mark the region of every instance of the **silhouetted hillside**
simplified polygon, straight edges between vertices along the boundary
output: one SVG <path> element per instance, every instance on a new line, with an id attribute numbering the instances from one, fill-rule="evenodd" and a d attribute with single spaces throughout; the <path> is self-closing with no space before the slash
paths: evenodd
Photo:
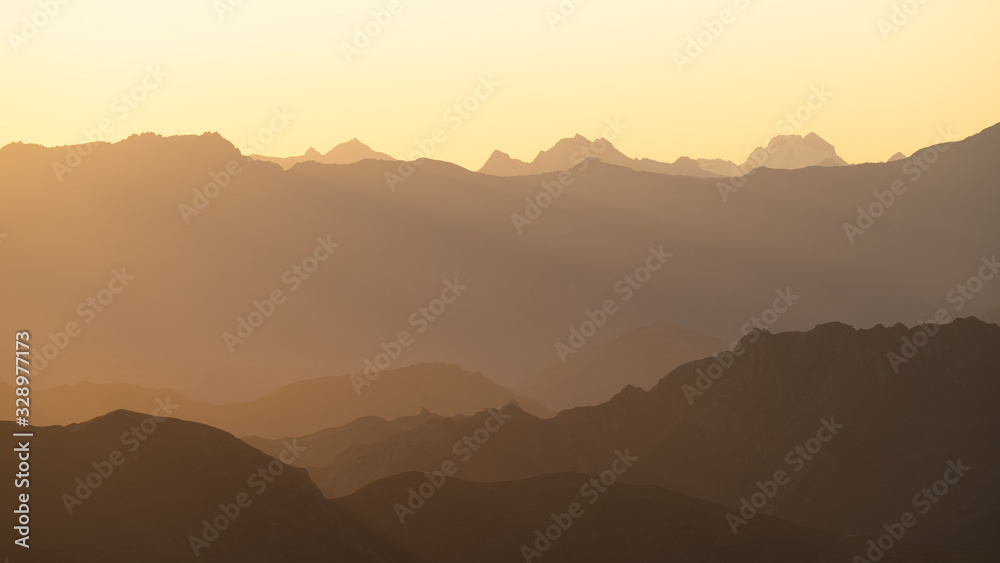
<path id="1" fill-rule="evenodd" d="M 427 482 L 422 474 L 402 474 L 373 484 L 351 496 L 329 502 L 346 513 L 415 563 L 535 561 L 580 562 L 724 561 L 819 562 L 849 561 L 853 555 L 863 552 L 864 541 L 816 532 L 765 516 L 758 517 L 754 526 L 734 536 L 725 520 L 728 509 L 656 487 L 638 487 L 616 482 L 602 493 L 590 485 L 591 476 L 567 473 L 521 481 L 484 484 L 450 478 L 413 515 L 402 510 L 403 526 L 392 507 L 407 503 L 407 492 Z M 889 561 L 944 561 L 936 554 L 902 545 L 883 559 Z M 539 530 L 557 538 L 554 542 L 538 538 Z M 565 531 L 546 530 L 561 520 Z"/>
<path id="2" fill-rule="evenodd" d="M 505 427 L 495 432 L 468 463 L 459 465 L 458 477 L 492 482 L 560 471 L 592 472 L 603 452 L 628 449 L 640 459 L 623 479 L 632 483 L 653 484 L 732 507 L 759 490 L 757 483 L 775 479 L 776 471 L 784 471 L 789 481 L 777 489 L 762 511 L 811 527 L 848 535 L 878 535 L 881 525 L 913 507 L 913 496 L 947 472 L 953 463 L 972 467 L 926 517 L 912 541 L 946 550 L 1000 549 L 992 532 L 1000 521 L 1000 506 L 981 499 L 996 498 L 1000 459 L 994 445 L 1000 437 L 1000 412 L 995 407 L 1000 366 L 1000 327 L 967 318 L 944 326 L 908 329 L 900 325 L 859 330 L 840 324 L 822 325 L 809 332 L 751 335 L 744 340 L 744 351 L 727 369 L 728 358 L 696 360 L 673 371 L 648 392 L 630 387 L 605 404 L 568 410 L 547 421 L 515 413 Z M 362 485 L 357 477 L 386 475 L 406 471 L 431 471 L 455 455 L 448 450 L 463 435 L 475 431 L 476 420 L 432 421 L 380 443 L 346 450 L 327 468 L 310 471 L 328 497 Z M 907 360 L 894 372 L 891 352 Z M 914 356 L 906 342 L 923 342 Z"/>
<path id="3" fill-rule="evenodd" d="M 679 365 L 715 354 L 725 349 L 726 345 L 716 338 L 681 326 L 661 322 L 632 331 L 610 342 L 586 349 L 577 354 L 568 356 L 565 362 L 554 363 L 514 388 L 519 395 L 530 397 L 556 411 L 583 405 L 594 405 L 608 400 L 626 386 L 632 385 L 645 389 L 651 388 L 665 375 Z"/>
<path id="4" fill-rule="evenodd" d="M 66 427 L 35 428 L 31 444 L 30 492 L 31 522 L 30 551 L 13 552 L 13 516 L 8 514 L 4 546 L 12 561 L 121 562 L 234 561 L 257 562 L 300 561 L 384 561 L 331 524 L 330 513 L 320 494 L 301 469 L 289 467 L 214 428 L 173 419 L 157 421 L 145 414 L 117 411 L 85 423 Z M 0 464 L 8 475 L 15 475 L 15 456 L 6 454 Z M 7 421 L 0 424 L 6 435 L 22 430 Z M 204 545 L 197 543 L 197 557 L 190 537 L 211 538 Z M 8 498 L 14 499 L 13 479 L 4 487 Z M 204 521 L 214 523 L 219 518 L 217 537 Z M 223 516 L 222 504 L 232 517 Z M 244 508 L 230 506 L 242 501 Z"/>

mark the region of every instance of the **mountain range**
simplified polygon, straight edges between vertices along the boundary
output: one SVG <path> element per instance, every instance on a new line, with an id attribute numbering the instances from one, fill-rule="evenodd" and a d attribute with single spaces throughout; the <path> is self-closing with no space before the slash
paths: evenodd
<path id="1" fill-rule="evenodd" d="M 511 403 L 501 410 L 499 427 L 486 422 L 498 411 L 442 418 L 426 412 L 387 423 L 367 420 L 261 451 L 222 431 L 201 424 L 119 410 L 78 425 L 35 427 L 31 460 L 32 521 L 37 521 L 32 556 L 47 561 L 346 561 L 415 562 L 508 561 L 538 551 L 549 561 L 645 561 L 666 556 L 693 561 L 843 561 L 862 555 L 908 509 L 917 522 L 886 550 L 886 561 L 987 563 L 996 559 L 998 453 L 997 372 L 1000 367 L 1000 327 L 969 318 L 942 325 L 874 327 L 863 331 L 833 322 L 803 333 L 751 333 L 728 359 L 721 355 L 681 365 L 648 391 L 630 387 L 605 404 L 568 410 L 541 421 Z M 324 486 L 316 469 L 297 469 L 307 452 L 313 462 L 333 461 L 329 475 L 343 483 L 371 471 L 386 471 L 351 485 L 352 493 L 325 501 L 313 480 Z M 450 447 L 456 436 L 477 436 L 476 429 L 486 429 L 490 437 L 474 439 L 480 447 L 465 455 Z M 5 456 L 0 465 L 14 475 L 16 456 Z M 894 369 L 889 353 L 904 353 L 908 360 Z M 13 423 L 3 422 L 0 431 L 18 432 Z M 944 490 L 927 488 L 948 480 Z M 916 352 L 899 352 L 910 343 Z"/>
<path id="2" fill-rule="evenodd" d="M 591 158 L 610 164 L 626 167 L 635 170 L 684 176 L 705 177 L 713 177 L 717 175 L 702 168 L 699 161 L 688 158 L 681 158 L 673 163 L 664 163 L 646 159 L 634 159 L 626 156 L 616 149 L 609 140 L 602 138 L 592 141 L 579 134 L 573 137 L 560 140 L 550 149 L 542 151 L 529 163 L 515 159 L 500 151 L 495 151 L 478 172 L 495 176 L 528 176 L 568 170 Z M 718 161 L 706 161 L 707 165 L 722 166 Z"/>
<path id="3" fill-rule="evenodd" d="M 938 309 L 958 315 L 948 297 L 955 284 L 972 276 L 996 253 L 995 209 L 1000 208 L 1000 173 L 992 161 L 1000 146 L 1000 126 L 961 141 L 918 151 L 907 160 L 890 163 L 783 170 L 759 168 L 739 181 L 640 172 L 590 159 L 570 171 L 574 182 L 543 208 L 537 203 L 562 173 L 512 177 L 478 174 L 447 163 L 426 161 L 392 189 L 385 174 L 400 174 L 400 162 L 368 160 L 342 166 L 305 162 L 285 171 L 273 163 L 249 161 L 219 135 L 177 137 L 135 136 L 115 144 L 95 143 L 87 157 L 60 182 L 52 167 L 76 148 L 13 144 L 0 149 L 0 173 L 14 189 L 0 190 L 0 206 L 22 211 L 5 218 L 3 253 L 11 265 L 48 257 L 37 267 L 0 280 L 0 331 L 24 330 L 15 320 L 30 317 L 44 356 L 35 355 L 38 389 L 87 381 L 174 389 L 202 402 L 246 402 L 294 381 L 361 372 L 407 334 L 389 368 L 428 362 L 454 363 L 511 388 L 556 362 L 663 319 L 732 343 L 753 322 L 770 330 L 806 329 L 834 318 L 859 327 L 931 318 Z M 980 312 L 997 303 L 999 285 L 987 282 L 965 309 Z M 577 333 L 609 299 L 615 312 L 582 342 Z M 277 289 L 283 299 L 258 328 L 244 326 L 263 310 Z M 94 307 L 87 303 L 118 285 L 116 273 L 134 278 L 124 290 Z M 440 299 L 455 283 L 468 288 L 444 308 Z M 315 254 L 331 257 L 306 274 Z M 420 311 L 432 304 L 439 313 L 424 318 Z"/>
<path id="4" fill-rule="evenodd" d="M 482 482 L 511 481 L 567 472 L 598 474 L 617 450 L 638 458 L 621 480 L 636 485 L 654 485 L 736 509 L 782 470 L 789 481 L 773 487 L 760 511 L 814 529 L 847 536 L 878 535 L 882 525 L 912 506 L 911 497 L 951 468 L 960 467 L 954 489 L 927 517 L 915 543 L 944 551 L 997 549 L 993 532 L 1000 519 L 1000 505 L 988 499 L 999 498 L 1000 456 L 993 445 L 1000 436 L 1000 421 L 995 406 L 1000 366 L 1000 327 L 970 317 L 943 326 L 854 328 L 830 323 L 804 333 L 755 333 L 743 339 L 740 356 L 705 358 L 674 369 L 648 392 L 630 386 L 605 404 L 564 411 L 545 421 L 509 405 L 500 411 L 506 420 L 474 452 L 462 452 L 462 437 L 475 435 L 496 413 L 486 412 L 470 417 L 431 418 L 380 442 L 339 448 L 329 466 L 308 468 L 311 477 L 328 498 L 348 495 L 384 477 L 409 472 L 433 472 L 449 459 L 456 462 L 458 478 Z M 890 354 L 905 355 L 911 359 L 894 367 Z"/>
<path id="5" fill-rule="evenodd" d="M 283 169 L 287 169 L 298 163 L 311 161 L 326 164 L 352 164 L 366 159 L 383 160 L 397 160 L 386 154 L 375 151 L 355 138 L 347 142 L 339 144 L 326 153 L 321 153 L 314 148 L 309 148 L 302 156 L 286 157 L 271 157 L 255 154 L 250 156 L 255 160 L 279 164 Z"/>
<path id="6" fill-rule="evenodd" d="M 761 166 L 778 169 L 797 169 L 812 166 L 844 166 L 848 164 L 836 154 L 834 147 L 814 133 L 804 135 L 780 135 L 771 140 L 767 146 L 756 149 L 743 165 L 720 159 L 695 159 L 682 157 L 671 163 L 660 162 L 646 158 L 636 159 L 624 155 L 606 138 L 591 140 L 579 134 L 560 140 L 550 149 L 541 151 L 530 163 L 518 160 L 496 149 L 478 172 L 496 176 L 519 176 L 536 175 L 569 170 L 589 158 L 639 171 L 694 177 L 727 177 L 742 176 Z M 269 157 L 255 154 L 251 157 L 256 160 L 276 163 L 286 169 L 296 164 L 309 161 L 327 164 L 350 164 L 367 159 L 382 160 L 397 160 L 386 154 L 375 151 L 355 138 L 323 154 L 311 148 L 303 155 L 292 157 Z M 897 154 L 890 162 L 902 156 Z"/>
<path id="7" fill-rule="evenodd" d="M 581 135 L 561 140 L 550 149 L 539 153 L 530 163 L 511 158 L 505 153 L 496 150 L 478 172 L 498 176 L 517 176 L 536 175 L 572 169 L 588 158 L 642 172 L 699 177 L 741 177 L 760 167 L 776 169 L 798 169 L 813 166 L 847 166 L 846 162 L 837 155 L 834 147 L 813 132 L 805 136 L 793 135 L 780 135 L 772 139 L 766 147 L 760 147 L 754 150 L 743 165 L 720 159 L 694 159 L 683 157 L 672 163 L 665 163 L 647 159 L 635 159 L 627 157 L 615 148 L 609 140 L 602 138 L 592 141 Z"/>
<path id="8" fill-rule="evenodd" d="M 305 434 L 354 422 L 365 417 L 395 418 L 418 415 L 424 408 L 446 416 L 469 414 L 514 401 L 539 416 L 552 416 L 552 412 L 530 399 L 516 395 L 480 374 L 441 364 L 417 364 L 380 373 L 370 386 L 355 387 L 358 375 L 334 376 L 300 381 L 286 385 L 251 401 L 217 404 L 195 400 L 175 390 L 147 388 L 125 384 L 78 383 L 33 391 L 36 405 L 32 412 L 34 422 L 39 425 L 62 425 L 85 421 L 111 410 L 124 409 L 146 412 L 161 405 L 171 405 L 177 417 L 210 425 L 241 436 L 257 435 L 274 438 Z M 13 386 L 1 383 L 2 396 L 14 397 Z"/>
<path id="9" fill-rule="evenodd" d="M 418 485 L 423 476 L 403 474 L 375 483 L 350 497 L 326 502 L 302 471 L 262 453 L 217 429 L 170 418 L 152 425 L 149 415 L 117 410 L 81 425 L 35 428 L 35 441 L 47 445 L 32 454 L 32 511 L 31 560 L 115 563 L 201 561 L 220 562 L 321 561 L 361 563 L 458 563 L 468 561 L 510 561 L 522 557 L 522 545 L 534 546 L 536 529 L 552 524 L 550 514 L 563 512 L 572 501 L 588 506 L 560 541 L 540 545 L 551 561 L 578 561 L 584 554 L 597 560 L 639 561 L 655 551 L 707 562 L 739 556 L 743 561 L 800 561 L 820 553 L 846 558 L 857 542 L 760 516 L 755 528 L 735 537 L 725 525 L 726 508 L 654 487 L 616 486 L 590 507 L 577 491 L 589 476 L 568 474 L 547 476 L 517 483 L 483 484 L 451 479 L 406 526 L 401 526 L 392 509 L 399 492 Z M 146 424 L 146 441 L 121 442 L 118 435 Z M 901 546 L 899 555 L 930 562 L 933 552 Z M 0 466 L 14 475 L 14 456 L 4 456 Z M 11 525 L 4 534 L 10 546 L 15 532 Z M 18 428 L 6 421 L 0 427 L 8 433 Z M 3 487 L 12 496 L 13 480 Z"/>

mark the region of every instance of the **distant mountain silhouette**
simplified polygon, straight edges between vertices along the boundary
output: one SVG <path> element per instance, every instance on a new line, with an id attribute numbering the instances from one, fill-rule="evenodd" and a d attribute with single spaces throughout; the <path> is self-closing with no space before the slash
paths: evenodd
<path id="1" fill-rule="evenodd" d="M 674 175 L 701 177 L 733 177 L 742 176 L 761 166 L 776 169 L 798 169 L 813 166 L 848 166 L 846 162 L 838 156 L 834 147 L 813 132 L 805 136 L 793 135 L 780 135 L 772 139 L 767 147 L 758 147 L 741 167 L 724 159 L 694 159 L 683 157 L 671 164 L 645 159 L 634 159 L 626 156 L 619 151 L 605 138 L 592 141 L 581 135 L 560 140 L 551 149 L 542 151 L 530 163 L 515 159 L 497 149 L 478 172 L 496 176 L 527 176 L 567 170 L 574 167 L 587 158 L 595 158 L 603 162 L 640 171 Z"/>
<path id="2" fill-rule="evenodd" d="M 292 157 L 271 157 L 255 154 L 250 156 L 255 160 L 276 163 L 286 170 L 294 165 L 303 162 L 313 161 L 326 164 L 352 164 L 367 159 L 396 161 L 396 159 L 387 154 L 375 151 L 356 138 L 340 144 L 324 154 L 311 147 L 303 155 Z"/>
<path id="3" fill-rule="evenodd" d="M 174 390 L 144 388 L 120 384 L 99 385 L 86 383 L 32 391 L 37 405 L 32 412 L 35 424 L 67 424 L 91 419 L 97 413 L 120 408 L 148 411 L 167 399 L 179 406 L 176 416 L 211 425 L 240 436 L 256 435 L 272 438 L 301 435 L 354 422 L 361 418 L 374 416 L 392 419 L 415 415 L 426 408 L 443 415 L 470 414 L 516 400 L 526 409 L 540 416 L 551 416 L 552 412 L 529 399 L 522 398 L 478 373 L 468 372 L 456 366 L 437 364 L 419 364 L 384 372 L 358 395 L 350 376 L 334 376 L 300 381 L 286 385 L 260 398 L 247 402 L 212 404 L 194 400 Z M 14 398 L 13 387 L 2 382 L 3 396 Z M 389 426 L 396 427 L 405 422 L 395 419 Z"/>
<path id="4" fill-rule="evenodd" d="M 717 175 L 701 168 L 698 161 L 683 157 L 671 164 L 659 162 L 648 159 L 634 159 L 626 156 L 615 148 L 609 140 L 601 138 L 592 141 L 579 134 L 574 137 L 560 140 L 552 148 L 542 151 L 529 163 L 515 159 L 500 151 L 495 151 L 478 172 L 495 176 L 520 176 L 535 175 L 568 170 L 575 167 L 589 158 L 595 158 L 608 164 L 630 168 L 634 170 L 684 176 L 713 177 Z M 720 165 L 718 161 L 705 161 L 708 166 L 718 168 Z"/>
<path id="5" fill-rule="evenodd" d="M 773 169 L 799 169 L 814 166 L 832 167 L 837 166 L 848 166 L 846 162 L 838 156 L 834 147 L 814 133 L 810 133 L 805 136 L 793 135 L 780 135 L 773 138 L 766 147 L 759 147 L 753 151 L 745 163 L 741 166 L 741 170 L 748 171 L 761 167 L 765 167 Z"/>
<path id="6" fill-rule="evenodd" d="M 608 400 L 629 384 L 648 390 L 665 375 L 681 364 L 710 356 L 725 349 L 726 345 L 716 338 L 681 326 L 663 322 L 658 323 L 632 331 L 610 342 L 587 349 L 568 357 L 566 363 L 558 362 L 545 368 L 528 380 L 512 388 L 520 395 L 531 398 L 556 411 L 578 406 L 598 404 Z"/>
<path id="7" fill-rule="evenodd" d="M 628 448 L 639 459 L 622 479 L 634 484 L 652 484 L 732 507 L 758 490 L 756 484 L 783 469 L 791 478 L 762 512 L 833 533 L 864 536 L 881 534 L 881 525 L 912 507 L 911 498 L 958 461 L 972 467 L 943 502 L 922 520 L 918 544 L 944 550 L 1000 550 L 994 531 L 1000 523 L 1000 506 L 980 500 L 1000 495 L 1000 454 L 994 446 L 1000 438 L 1000 412 L 994 406 L 1000 390 L 1000 327 L 973 319 L 961 319 L 945 326 L 909 328 L 900 325 L 859 330 L 834 322 L 804 333 L 756 333 L 744 339 L 745 352 L 713 380 L 718 360 L 708 358 L 676 368 L 647 393 L 632 386 L 602 405 L 566 410 L 544 421 L 513 409 L 507 422 L 458 471 L 459 478 L 481 481 L 504 481 L 563 471 L 594 472 L 606 452 Z M 430 421 L 377 444 L 356 447 L 338 456 L 332 465 L 309 473 L 327 496 L 338 496 L 364 486 L 364 481 L 406 471 L 430 471 L 456 455 L 450 451 L 454 442 L 483 424 L 489 414 Z M 819 434 L 830 443 L 802 457 L 793 450 Z M 888 354 L 907 354 L 910 358 L 894 373 Z M 925 342 L 914 354 L 903 351 L 906 342 Z"/>

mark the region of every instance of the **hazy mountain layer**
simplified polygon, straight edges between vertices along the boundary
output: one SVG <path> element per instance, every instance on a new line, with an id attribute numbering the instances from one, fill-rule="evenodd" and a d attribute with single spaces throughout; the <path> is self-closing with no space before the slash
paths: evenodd
<path id="1" fill-rule="evenodd" d="M 726 161 L 712 160 L 704 160 L 705 166 L 699 161 L 683 157 L 672 163 L 665 163 L 647 159 L 636 159 L 628 157 L 615 148 L 610 140 L 603 138 L 591 140 L 579 134 L 574 137 L 560 140 L 550 149 L 541 151 L 530 163 L 515 159 L 497 149 L 478 172 L 495 176 L 528 176 L 570 170 L 591 157 L 605 163 L 630 168 L 634 170 L 683 176 L 703 177 L 730 176 L 735 165 L 726 166 Z M 725 170 L 721 175 L 716 172 L 721 168 Z"/>
<path id="2" fill-rule="evenodd" d="M 514 387 L 519 395 L 530 397 L 556 411 L 583 405 L 594 405 L 606 401 L 628 385 L 649 389 L 678 365 L 713 355 L 724 350 L 727 346 L 714 337 L 676 325 L 665 323 L 657 323 L 628 333 L 610 342 L 587 349 L 576 355 L 568 356 L 565 362 L 553 363 L 528 380 Z"/>
<path id="3" fill-rule="evenodd" d="M 383 160 L 397 160 L 387 154 L 375 151 L 357 139 L 352 140 L 338 145 L 324 154 L 313 148 L 308 149 L 303 155 L 292 157 L 271 157 L 255 154 L 251 156 L 255 160 L 279 164 L 283 169 L 287 169 L 298 163 L 311 161 L 326 164 L 352 164 L 366 159 Z"/>
<path id="4" fill-rule="evenodd" d="M 202 401 L 247 400 L 291 381 L 366 370 L 366 361 L 392 367 L 425 361 L 448 361 L 512 386 L 556 361 L 568 345 L 576 352 L 663 319 L 732 341 L 754 324 L 773 330 L 801 329 L 834 319 L 861 326 L 932 318 L 938 308 L 953 316 L 998 300 L 999 284 L 987 281 L 969 299 L 956 292 L 996 254 L 1000 172 L 993 162 L 1000 147 L 1000 126 L 959 143 L 917 152 L 913 158 L 893 163 L 783 170 L 759 169 L 742 181 L 654 175 L 588 159 L 563 178 L 572 182 L 559 189 L 560 173 L 500 179 L 429 160 L 419 165 L 369 160 L 350 165 L 299 164 L 287 172 L 270 163 L 247 161 L 219 136 L 177 137 L 137 136 L 113 145 L 98 143 L 60 183 L 52 163 L 64 163 L 75 149 L 15 144 L 0 149 L 0 207 L 20 210 L 5 218 L 2 251 L 7 264 L 33 264 L 0 281 L 0 329 L 8 333 L 29 329 L 51 360 L 36 359 L 39 387 L 82 381 L 126 381 L 147 387 L 174 388 Z M 210 185 L 234 165 L 241 171 L 217 192 Z M 30 317 L 32 327 L 10 324 Z"/>
<path id="5" fill-rule="evenodd" d="M 480 374 L 464 371 L 457 367 L 437 364 L 422 364 L 385 372 L 367 386 L 354 387 L 360 376 L 340 376 L 301 381 L 284 386 L 250 402 L 212 404 L 194 400 L 174 390 L 142 388 L 130 385 L 114 384 L 107 385 L 83 383 L 33 391 L 32 422 L 38 425 L 66 424 L 88 420 L 98 413 L 116 409 L 126 409 L 148 412 L 155 408 L 170 404 L 176 416 L 211 425 L 240 436 L 254 435 L 275 438 L 301 435 L 358 421 L 364 417 L 394 418 L 416 415 L 426 408 L 444 415 L 468 414 L 516 400 L 528 410 L 540 416 L 551 416 L 552 412 L 529 399 L 519 397 Z M 4 396 L 14 400 L 13 387 L 0 383 Z"/>
<path id="6" fill-rule="evenodd" d="M 554 524 L 552 513 L 565 527 L 554 542 L 537 544 L 549 561 L 640 561 L 665 553 L 695 561 L 715 561 L 739 556 L 744 561 L 828 561 L 846 558 L 857 543 L 761 516 L 756 528 L 735 536 L 726 528 L 724 508 L 654 487 L 639 488 L 615 483 L 611 488 L 580 490 L 592 478 L 584 475 L 553 475 L 524 482 L 484 485 L 450 479 L 401 526 L 393 506 L 408 501 L 398 493 L 419 485 L 420 476 L 402 475 L 371 485 L 359 494 L 340 501 L 324 501 L 302 471 L 259 452 L 225 433 L 204 425 L 119 411 L 78 426 L 35 428 L 31 456 L 31 551 L 12 551 L 14 527 L 7 527 L 4 553 L 19 560 L 117 563 L 197 561 L 285 562 L 304 561 L 404 563 L 421 562 L 511 561 L 523 557 L 521 545 L 535 546 L 535 531 Z M 899 555 L 926 561 L 922 553 L 900 546 Z M 0 465 L 13 476 L 15 456 L 5 456 Z M 7 433 L 18 430 L 10 423 L 0 423 Z M 294 449 L 280 454 L 283 459 L 294 459 Z M 13 480 L 5 488 L 13 499 Z"/>
<path id="7" fill-rule="evenodd" d="M 805 333 L 755 334 L 745 339 L 740 356 L 724 355 L 686 364 L 673 371 L 649 392 L 630 387 L 605 404 L 562 411 L 555 419 L 542 420 L 513 409 L 499 429 L 483 436 L 472 453 L 464 439 L 486 425 L 490 415 L 427 422 L 380 443 L 343 450 L 329 467 L 309 471 L 328 497 L 356 490 L 365 480 L 407 471 L 434 471 L 449 459 L 457 464 L 457 477 L 481 481 L 499 481 L 563 471 L 594 472 L 607 452 L 628 450 L 639 458 L 624 479 L 631 483 L 654 484 L 738 509 L 742 501 L 765 489 L 770 492 L 760 511 L 834 533 L 863 536 L 880 534 L 881 525 L 907 511 L 919 512 L 922 525 L 911 541 L 947 550 L 1000 548 L 992 531 L 1000 522 L 1000 505 L 988 499 L 999 498 L 1000 456 L 993 445 L 1000 437 L 1000 411 L 996 407 L 1000 366 L 1000 327 L 969 318 L 939 327 L 906 328 L 900 325 L 859 331 L 840 324 L 824 325 Z M 945 501 L 928 503 L 914 497 L 946 474 L 952 485 Z"/>

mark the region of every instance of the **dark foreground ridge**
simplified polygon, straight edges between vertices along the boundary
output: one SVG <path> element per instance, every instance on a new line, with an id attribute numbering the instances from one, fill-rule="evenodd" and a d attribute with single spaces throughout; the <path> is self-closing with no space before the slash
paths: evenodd
<path id="1" fill-rule="evenodd" d="M 677 368 L 648 393 L 631 387 L 603 405 L 568 410 L 550 420 L 538 419 L 510 404 L 504 424 L 489 424 L 484 414 L 468 417 L 433 417 L 376 445 L 350 447 L 334 458 L 369 459 L 373 452 L 397 455 L 425 451 L 430 471 L 441 468 L 439 430 L 449 446 L 455 432 L 498 427 L 480 455 L 500 465 L 492 475 L 469 464 L 445 480 L 401 469 L 340 499 L 326 501 L 303 469 L 292 467 L 302 453 L 297 446 L 273 452 L 282 462 L 219 430 L 204 425 L 119 410 L 83 424 L 35 429 L 32 475 L 32 561 L 344 561 L 427 562 L 510 561 L 542 555 L 544 561 L 646 561 L 678 558 L 693 561 L 843 561 L 865 553 L 868 544 L 909 511 L 918 522 L 883 556 L 886 561 L 989 561 L 996 556 L 997 506 L 982 500 L 997 498 L 997 380 L 1000 364 L 1000 327 L 969 318 L 939 327 L 876 327 L 865 331 L 830 323 L 802 333 L 762 334 L 744 339 L 745 352 L 690 405 L 682 391 L 720 359 L 704 359 Z M 587 470 L 555 470 L 529 462 L 546 448 L 586 457 Z M 897 373 L 886 357 L 909 341 L 925 342 Z M 518 481 L 503 479 L 504 472 L 520 472 Z M 0 431 L 15 432 L 13 423 L 1 423 Z M 5 458 L 5 470 L 14 473 L 12 457 Z M 932 330 L 927 341 L 916 334 Z"/>

